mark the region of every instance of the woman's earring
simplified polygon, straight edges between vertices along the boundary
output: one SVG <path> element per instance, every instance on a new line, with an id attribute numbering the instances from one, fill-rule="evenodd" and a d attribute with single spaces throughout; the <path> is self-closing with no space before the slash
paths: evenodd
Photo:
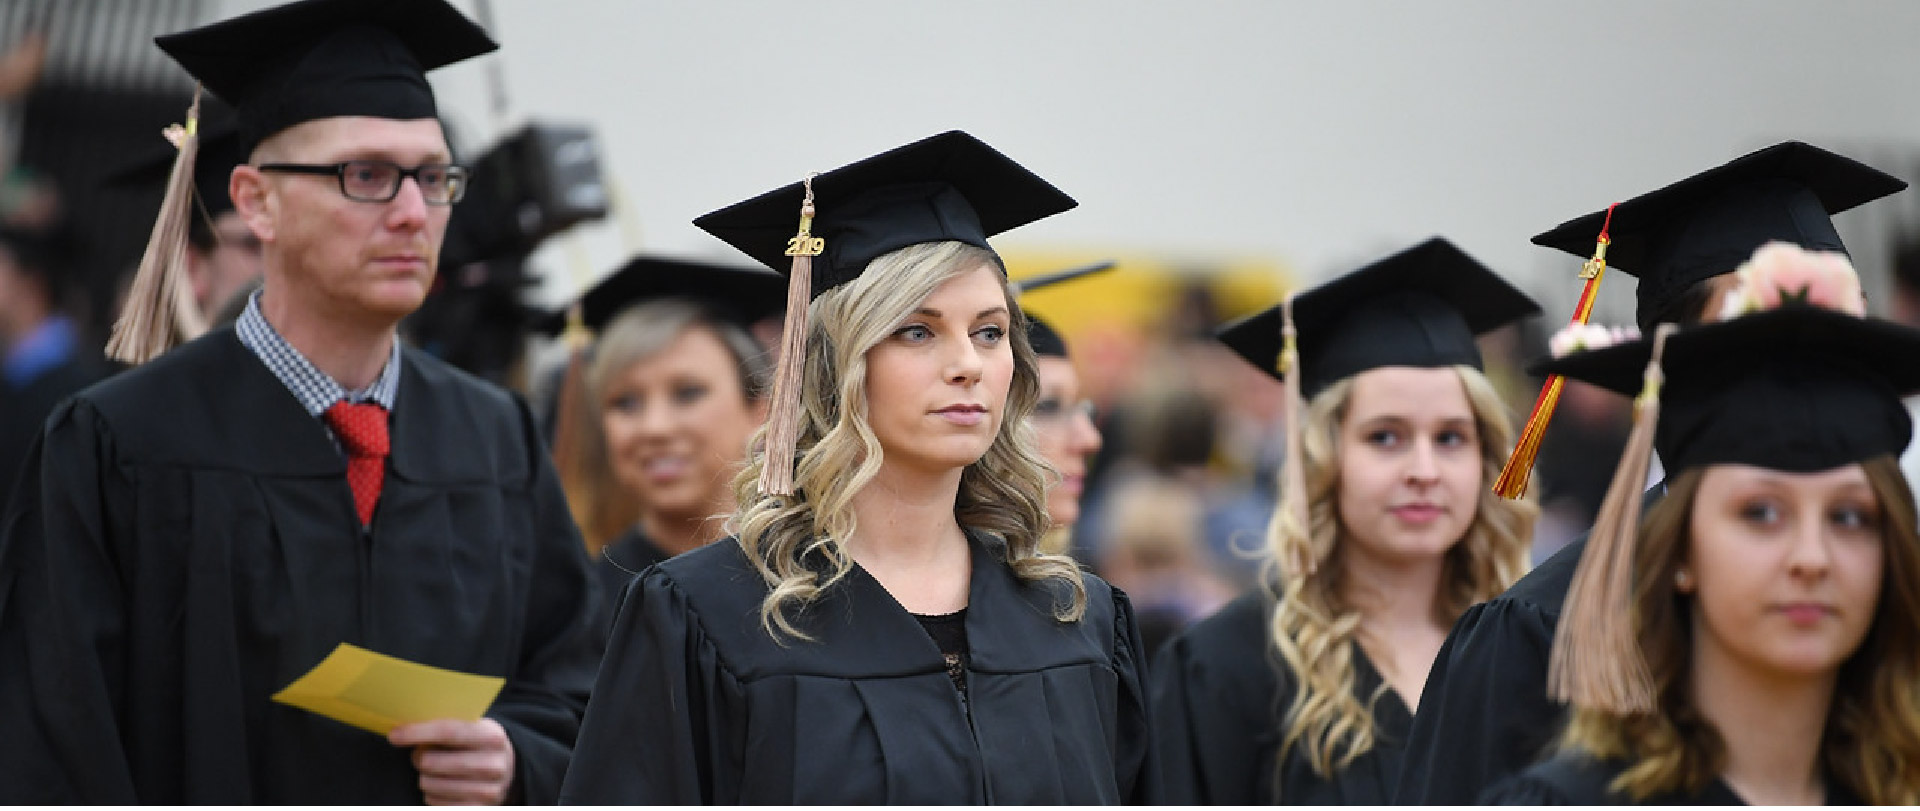
<path id="1" fill-rule="evenodd" d="M 1675 570 L 1674 576 L 1675 586 L 1677 590 L 1683 593 L 1690 593 L 1693 588 L 1693 577 L 1689 568 L 1681 567 Z"/>

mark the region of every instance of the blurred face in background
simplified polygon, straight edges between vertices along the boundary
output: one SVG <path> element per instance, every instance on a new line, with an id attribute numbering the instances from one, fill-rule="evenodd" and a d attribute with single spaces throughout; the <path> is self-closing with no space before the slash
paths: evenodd
<path id="1" fill-rule="evenodd" d="M 1054 527 L 1071 527 L 1078 519 L 1089 459 L 1101 448 L 1101 437 L 1092 420 L 1091 404 L 1081 392 L 1077 373 L 1071 361 L 1062 357 L 1042 356 L 1036 360 L 1041 393 L 1031 418 L 1039 450 L 1062 479 L 1048 490 L 1047 505 Z"/>
<path id="2" fill-rule="evenodd" d="M 1382 367 L 1356 374 L 1338 438 L 1340 469 L 1338 511 L 1351 551 L 1390 565 L 1440 557 L 1460 541 L 1475 518 L 1482 484 L 1482 452 L 1475 416 L 1458 372 L 1451 368 Z"/>
<path id="3" fill-rule="evenodd" d="M 600 402 L 603 428 L 610 465 L 616 479 L 639 499 L 645 513 L 678 520 L 702 519 L 713 514 L 732 511 L 731 481 L 744 464 L 748 440 L 761 423 L 760 407 L 749 399 L 737 359 L 713 328 L 694 323 L 661 350 L 641 358 L 606 378 Z"/>
<path id="4" fill-rule="evenodd" d="M 264 269 L 261 243 L 237 212 L 226 210 L 212 219 L 213 247 L 208 251 L 189 250 L 188 273 L 194 297 L 202 312 L 210 316 L 226 305 L 236 294 L 261 277 Z"/>

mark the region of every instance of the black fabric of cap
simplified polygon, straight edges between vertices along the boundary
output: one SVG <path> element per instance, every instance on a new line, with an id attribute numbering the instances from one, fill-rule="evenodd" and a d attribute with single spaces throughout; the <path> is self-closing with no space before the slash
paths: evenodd
<path id="1" fill-rule="evenodd" d="M 1696 283 L 1737 269 L 1759 246 L 1772 241 L 1788 242 L 1810 250 L 1846 252 L 1829 216 L 1905 189 L 1905 182 L 1853 160 L 1801 142 L 1790 141 L 1774 145 L 1617 205 L 1609 227 L 1608 265 L 1638 277 L 1637 319 L 1646 333 Z M 1535 244 L 1562 250 L 1583 258 L 1591 256 L 1608 212 L 1602 210 L 1569 221 L 1532 239 Z"/>
<path id="2" fill-rule="evenodd" d="M 1670 473 L 1710 464 L 1743 464 L 1790 472 L 1816 472 L 1904 451 L 1912 435 L 1911 419 L 1900 398 L 1920 389 L 1920 331 L 1890 322 L 1861 318 L 1803 304 L 1790 304 L 1778 309 L 1685 329 L 1668 338 L 1662 361 L 1661 411 L 1654 437 L 1655 448 Z M 1652 346 L 1650 338 L 1541 362 L 1532 369 L 1538 374 L 1559 374 L 1628 395 L 1639 395 Z"/>
<path id="3" fill-rule="evenodd" d="M 1063 336 L 1040 317 L 1033 315 L 1028 315 L 1028 340 L 1035 354 L 1041 357 L 1069 358 L 1069 354 Z"/>
<path id="4" fill-rule="evenodd" d="M 347 115 L 403 120 L 435 118 L 438 110 L 424 72 L 497 49 L 487 33 L 444 0 L 300 0 L 183 32 L 156 37 L 156 43 L 209 90 L 238 110 L 243 151 L 249 153 L 262 139 L 306 121 Z"/>
<path id="5" fill-rule="evenodd" d="M 205 209 L 206 216 L 212 217 L 234 209 L 229 193 L 230 176 L 234 167 L 247 161 L 249 155 L 242 151 L 238 124 L 230 112 L 212 113 L 203 106 L 199 130 L 198 154 L 194 164 L 194 190 Z M 156 137 L 154 148 L 107 179 L 114 186 L 165 188 L 179 151 L 162 138 Z M 201 215 L 196 211 L 193 220 L 198 224 Z"/>
<path id="6" fill-rule="evenodd" d="M 1501 277 L 1442 238 L 1436 237 L 1295 296 L 1293 307 L 1304 394 L 1309 399 L 1333 383 L 1363 371 L 1390 366 L 1433 368 L 1456 365 L 1483 366 L 1474 336 L 1539 312 L 1539 306 Z M 1278 363 L 1282 345 L 1282 312 L 1278 305 L 1218 329 L 1217 337 L 1251 363 L 1281 380 Z"/>
<path id="7" fill-rule="evenodd" d="M 637 256 L 579 297 L 584 325 L 597 332 L 627 308 L 638 303 L 665 298 L 679 298 L 697 301 L 718 317 L 746 326 L 782 311 L 786 301 L 786 278 L 762 268 L 735 266 L 656 256 Z M 559 335 L 566 327 L 565 309 L 542 318 L 535 328 L 548 335 Z"/>
<path id="8" fill-rule="evenodd" d="M 858 277 L 875 258 L 910 245 L 952 240 L 991 250 L 986 238 L 1074 207 L 1075 201 L 1038 176 L 967 133 L 952 130 L 822 174 L 812 179 L 816 214 L 810 233 L 824 240 L 824 254 L 813 259 L 811 297 Z M 778 272 L 789 272 L 792 259 L 784 254 L 798 227 L 806 184 L 798 182 L 702 216 L 693 223 Z"/>
<path id="9" fill-rule="evenodd" d="M 1023 295 L 1034 290 L 1044 289 L 1109 270 L 1117 266 L 1114 261 L 1108 260 L 1083 266 L 1075 267 L 1014 281 L 1012 285 L 1016 292 Z M 1028 313 L 1029 326 L 1028 333 L 1029 342 L 1037 356 L 1047 357 L 1069 358 L 1068 349 L 1063 336 L 1043 319 L 1036 315 Z"/>

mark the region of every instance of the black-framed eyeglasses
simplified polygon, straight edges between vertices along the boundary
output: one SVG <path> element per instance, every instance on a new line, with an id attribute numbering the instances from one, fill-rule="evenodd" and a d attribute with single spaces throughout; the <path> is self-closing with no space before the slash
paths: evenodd
<path id="1" fill-rule="evenodd" d="M 258 166 L 258 170 L 265 171 L 337 177 L 342 195 L 353 201 L 383 203 L 397 198 L 403 180 L 410 177 L 416 181 L 427 204 L 448 205 L 461 201 L 466 190 L 468 173 L 463 166 L 434 163 L 405 168 L 389 161 L 373 160 L 353 160 L 334 164 L 309 164 L 271 163 Z"/>

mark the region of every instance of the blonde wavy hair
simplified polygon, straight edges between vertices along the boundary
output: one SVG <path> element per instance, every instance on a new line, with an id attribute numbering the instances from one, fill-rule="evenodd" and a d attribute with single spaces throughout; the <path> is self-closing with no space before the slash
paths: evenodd
<path id="1" fill-rule="evenodd" d="M 1626 717 L 1591 709 L 1575 709 L 1561 743 L 1562 749 L 1584 751 L 1598 758 L 1632 762 L 1609 788 L 1640 800 L 1660 793 L 1700 791 L 1726 769 L 1726 745 L 1716 728 L 1698 710 L 1691 696 L 1691 599 L 1675 590 L 1673 573 L 1691 546 L 1691 520 L 1704 468 L 1681 471 L 1668 483 L 1666 495 L 1646 512 L 1634 556 L 1633 628 L 1654 680 L 1657 712 Z M 1885 562 L 1881 596 L 1871 628 L 1859 648 L 1842 664 L 1821 746 L 1820 767 L 1870 805 L 1920 805 L 1920 665 L 1920 539 L 1912 494 L 1894 458 L 1883 456 L 1860 463 L 1881 506 Z"/>
<path id="2" fill-rule="evenodd" d="M 1372 711 L 1386 684 L 1364 701 L 1354 695 L 1356 672 L 1352 651 L 1362 616 L 1343 599 L 1342 539 L 1347 535 L 1338 515 L 1339 437 L 1353 392 L 1354 377 L 1332 384 L 1308 403 L 1302 436 L 1309 510 L 1308 530 L 1303 536 L 1277 512 L 1268 527 L 1266 577 L 1274 602 L 1269 628 L 1269 643 L 1298 682 L 1284 719 L 1279 757 L 1283 762 L 1294 747 L 1301 747 L 1315 773 L 1331 777 L 1377 744 Z M 1482 461 L 1482 483 L 1474 517 L 1462 539 L 1445 553 L 1441 587 L 1434 610 L 1441 621 L 1451 624 L 1471 605 L 1497 596 L 1526 572 L 1533 524 L 1540 510 L 1531 500 L 1504 500 L 1490 489 L 1503 466 L 1515 432 L 1506 406 L 1482 371 L 1463 365 L 1452 367 L 1462 385 L 1475 420 Z"/>
<path id="3" fill-rule="evenodd" d="M 793 621 L 809 604 L 853 571 L 854 562 L 845 545 L 859 532 L 850 502 L 880 472 L 884 451 L 868 422 L 866 353 L 893 333 L 940 285 L 986 265 L 1005 275 L 1000 259 L 989 250 L 951 241 L 915 244 L 875 258 L 861 275 L 820 295 L 809 308 L 807 349 L 801 396 L 803 415 L 795 455 L 794 496 L 762 495 L 757 486 L 764 460 L 765 427 L 755 434 L 750 462 L 734 482 L 740 508 L 733 520 L 739 544 L 771 589 L 760 607 L 763 628 L 779 642 L 783 636 L 811 640 Z M 1078 567 L 1070 557 L 1043 553 L 1037 546 L 1051 524 L 1045 506 L 1046 489 L 1055 474 L 1039 454 L 1027 419 L 1040 394 L 1035 360 L 1016 295 L 1007 290 L 1014 372 L 999 431 L 983 457 L 963 470 L 953 513 L 963 528 L 996 536 L 1005 542 L 1006 562 L 1017 577 L 1031 581 L 1056 581 L 1064 590 L 1056 606 L 1056 619 L 1076 622 L 1084 612 L 1087 593 Z"/>

